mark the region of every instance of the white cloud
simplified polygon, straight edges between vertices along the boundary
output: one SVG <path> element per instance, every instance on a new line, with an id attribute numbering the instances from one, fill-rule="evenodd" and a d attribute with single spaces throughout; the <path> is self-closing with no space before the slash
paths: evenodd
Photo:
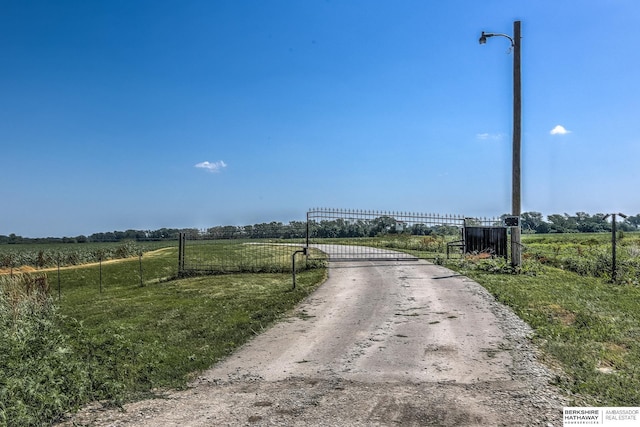
<path id="1" fill-rule="evenodd" d="M 208 161 L 205 161 L 197 164 L 193 167 L 204 169 L 212 173 L 216 173 L 221 171 L 221 169 L 225 168 L 227 165 L 223 160 L 215 162 L 212 163 Z"/>
<path id="2" fill-rule="evenodd" d="M 505 134 L 499 133 L 495 134 L 487 133 L 478 133 L 480 134 L 476 134 L 476 138 L 480 140 L 499 140 L 503 139 L 504 135 Z"/>
<path id="3" fill-rule="evenodd" d="M 572 132 L 566 129 L 563 126 L 559 125 L 558 125 L 554 127 L 550 132 L 551 135 L 564 135 Z"/>

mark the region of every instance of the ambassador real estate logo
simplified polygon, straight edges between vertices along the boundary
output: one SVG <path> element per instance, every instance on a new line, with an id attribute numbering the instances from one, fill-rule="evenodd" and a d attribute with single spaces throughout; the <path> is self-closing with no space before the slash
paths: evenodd
<path id="1" fill-rule="evenodd" d="M 640 421 L 640 408 L 630 407 L 604 407 L 600 408 L 594 407 L 568 407 L 563 409 L 563 426 L 579 426 L 597 425 L 604 426 L 637 426 Z"/>

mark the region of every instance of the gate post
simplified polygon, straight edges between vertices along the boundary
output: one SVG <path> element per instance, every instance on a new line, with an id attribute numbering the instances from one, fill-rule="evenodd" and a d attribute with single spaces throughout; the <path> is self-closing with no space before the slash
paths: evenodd
<path id="1" fill-rule="evenodd" d="M 302 253 L 307 256 L 307 248 L 303 248 L 302 250 L 298 250 L 293 252 L 292 257 L 292 277 L 293 285 L 292 289 L 295 290 L 296 288 L 296 277 L 295 260 L 296 254 L 301 253 Z"/>
<path id="2" fill-rule="evenodd" d="M 309 214 L 309 212 L 307 212 L 306 215 L 306 245 L 307 249 L 309 247 L 310 235 Z"/>

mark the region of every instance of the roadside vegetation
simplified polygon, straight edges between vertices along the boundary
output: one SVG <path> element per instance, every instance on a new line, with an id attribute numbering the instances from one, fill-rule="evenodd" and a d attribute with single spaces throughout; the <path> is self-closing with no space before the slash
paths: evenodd
<path id="1" fill-rule="evenodd" d="M 177 279 L 177 248 L 171 247 L 144 255 L 144 280 L 140 285 L 138 257 L 105 264 L 61 269 L 62 297 L 59 301 L 53 284 L 43 273 L 0 275 L 0 367 L 0 426 L 37 426 L 53 422 L 90 401 L 101 401 L 106 404 L 120 405 L 129 400 L 152 394 L 161 394 L 163 389 L 184 387 L 191 378 L 225 356 L 286 313 L 324 280 L 326 270 L 319 268 L 298 272 L 296 291 L 292 290 L 292 273 L 234 274 Z M 100 276 L 103 284 L 102 289 L 97 285 Z"/>
<path id="2" fill-rule="evenodd" d="M 475 256 L 448 262 L 447 266 L 477 281 L 490 291 L 499 301 L 510 307 L 534 329 L 533 339 L 542 351 L 543 360 L 557 371 L 556 383 L 575 398 L 576 404 L 599 406 L 638 406 L 640 402 L 640 312 L 639 259 L 640 235 L 628 233 L 619 241 L 618 254 L 621 270 L 616 283 L 611 282 L 611 253 L 610 234 L 574 235 L 534 235 L 522 236 L 526 247 L 522 272 L 514 274 L 509 264 L 503 259 L 492 259 Z"/>
<path id="3" fill-rule="evenodd" d="M 524 258 L 545 265 L 555 267 L 587 277 L 597 277 L 606 280 L 612 280 L 612 271 L 613 263 L 611 237 L 611 233 L 571 233 L 567 234 L 534 234 L 524 235 L 522 241 L 525 246 Z M 616 257 L 616 282 L 636 285 L 640 285 L 640 234 L 618 231 L 616 238 L 617 242 Z"/>

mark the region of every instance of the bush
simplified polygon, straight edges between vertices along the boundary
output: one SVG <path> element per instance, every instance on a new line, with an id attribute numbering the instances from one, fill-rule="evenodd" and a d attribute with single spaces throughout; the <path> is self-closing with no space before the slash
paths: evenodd
<path id="1" fill-rule="evenodd" d="M 140 348 L 127 341 L 119 331 L 107 330 L 95 335 L 88 334 L 80 322 L 61 316 L 48 293 L 46 276 L 17 275 L 12 277 L 0 275 L 0 364 L 3 368 L 0 372 L 0 426 L 37 426 L 54 422 L 69 412 L 92 400 L 106 400 L 118 404 L 122 402 L 126 387 L 136 382 L 134 389 L 150 389 L 149 372 L 154 368 L 138 362 L 144 355 Z"/>
<path id="2" fill-rule="evenodd" d="M 12 277 L 0 276 L 0 365 L 4 367 L 0 372 L 0 425 L 38 425 L 58 417 L 67 410 L 86 400 L 89 386 L 87 382 L 81 365 L 76 358 L 70 357 L 73 351 L 68 342 L 68 337 L 61 333 L 58 326 L 59 315 L 47 293 L 45 277 L 36 277 L 22 275 Z"/>

